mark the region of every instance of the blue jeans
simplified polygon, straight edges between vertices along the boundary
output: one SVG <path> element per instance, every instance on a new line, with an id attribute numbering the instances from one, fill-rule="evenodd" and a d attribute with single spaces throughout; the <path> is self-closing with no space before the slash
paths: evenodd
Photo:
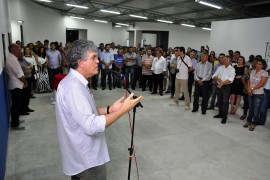
<path id="1" fill-rule="evenodd" d="M 255 125 L 260 125 L 261 121 L 260 111 L 261 111 L 263 99 L 264 99 L 264 94 L 260 94 L 256 95 L 252 94 L 254 95 L 248 97 L 249 105 L 249 114 L 247 118 L 247 122 L 251 123 Z"/>
<path id="2" fill-rule="evenodd" d="M 260 122 L 261 125 L 264 125 L 266 121 L 267 114 L 267 110 L 269 106 L 270 100 L 270 90 L 268 89 L 264 89 L 264 96 L 261 107 L 260 116 L 261 121 Z"/>
<path id="3" fill-rule="evenodd" d="M 135 65 L 133 66 L 126 66 L 125 69 L 125 75 L 126 83 L 126 87 L 129 88 L 129 84 L 131 84 L 132 89 L 135 89 L 136 84 L 135 79 Z M 130 75 L 130 80 L 129 77 L 129 73 Z"/>

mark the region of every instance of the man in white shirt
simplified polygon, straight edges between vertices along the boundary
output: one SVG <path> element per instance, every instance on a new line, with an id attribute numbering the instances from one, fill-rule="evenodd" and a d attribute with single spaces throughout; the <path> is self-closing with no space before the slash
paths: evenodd
<path id="1" fill-rule="evenodd" d="M 151 69 L 153 72 L 153 79 L 154 85 L 153 92 L 150 94 L 157 94 L 157 88 L 159 85 L 159 92 L 160 96 L 163 96 L 163 77 L 166 72 L 166 60 L 162 55 L 162 51 L 163 50 L 160 49 L 156 50 L 156 57 L 154 57 Z"/>
<path id="2" fill-rule="evenodd" d="M 179 47 L 178 50 L 178 54 L 179 56 L 177 60 L 177 67 L 176 67 L 179 71 L 180 72 L 176 73 L 175 87 L 175 91 L 174 100 L 175 104 L 169 104 L 172 105 L 177 105 L 178 107 L 179 101 L 179 96 L 181 87 L 184 94 L 185 102 L 185 110 L 189 110 L 190 108 L 190 98 L 188 90 L 188 72 L 192 71 L 193 69 L 190 57 L 189 58 L 186 54 L 185 56 L 185 48 L 183 47 Z"/>
<path id="3" fill-rule="evenodd" d="M 21 48 L 16 44 L 11 44 L 9 47 L 9 52 L 10 52 L 7 57 L 6 66 L 6 70 L 8 77 L 8 88 L 10 91 L 12 103 L 10 112 L 11 114 L 11 127 L 15 130 L 25 130 L 25 127 L 20 126 L 20 123 L 24 122 L 19 120 L 19 119 L 22 108 L 23 102 L 23 88 L 25 88 L 29 85 L 25 77 L 21 67 L 17 59 L 22 57 Z"/>
<path id="4" fill-rule="evenodd" d="M 121 98 L 110 106 L 99 108 L 96 107 L 94 98 L 88 87 L 88 79 L 98 73 L 98 64 L 99 62 L 96 47 L 92 41 L 84 40 L 78 40 L 74 42 L 70 51 L 70 55 L 67 61 L 71 69 L 69 73 L 60 83 L 57 90 L 56 101 L 56 108 L 55 108 L 59 142 L 62 158 L 63 172 L 70 176 L 72 180 L 83 179 L 99 179 L 106 180 L 106 163 L 110 160 L 105 137 L 105 128 L 110 125 L 140 102 L 142 95 L 136 99 L 132 99 L 133 95 L 132 93 L 123 103 L 124 97 Z"/>
<path id="5" fill-rule="evenodd" d="M 227 120 L 228 109 L 229 105 L 229 101 L 231 89 L 231 83 L 233 82 L 235 75 L 235 70 L 231 65 L 232 60 L 230 56 L 226 55 L 224 60 L 223 63 L 223 65 L 218 68 L 216 72 L 212 75 L 213 80 L 217 81 L 218 85 L 217 86 L 217 94 L 219 105 L 219 113 L 213 117 L 216 118 L 222 118 L 221 124 L 225 124 Z"/>

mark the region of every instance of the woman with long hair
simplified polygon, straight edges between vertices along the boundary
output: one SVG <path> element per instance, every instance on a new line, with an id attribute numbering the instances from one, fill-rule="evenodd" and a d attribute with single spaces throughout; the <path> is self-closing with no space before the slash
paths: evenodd
<path id="1" fill-rule="evenodd" d="M 231 107 L 230 114 L 236 114 L 237 109 L 241 101 L 241 97 L 243 94 L 243 90 L 244 86 L 241 79 L 247 69 L 245 67 L 245 59 L 243 56 L 239 56 L 237 61 L 237 65 L 234 66 L 236 75 L 235 74 L 235 78 L 232 84 L 231 91 L 230 99 Z"/>
<path id="2" fill-rule="evenodd" d="M 37 55 L 36 56 L 38 67 L 38 78 L 37 87 L 37 91 L 41 93 L 44 92 L 50 92 L 52 91 L 50 87 L 48 72 L 47 68 L 48 60 L 46 56 L 46 54 L 45 47 L 40 47 Z"/>

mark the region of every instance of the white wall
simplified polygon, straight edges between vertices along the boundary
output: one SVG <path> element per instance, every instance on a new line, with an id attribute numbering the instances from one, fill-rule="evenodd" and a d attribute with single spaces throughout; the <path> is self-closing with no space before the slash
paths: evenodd
<path id="1" fill-rule="evenodd" d="M 181 46 L 194 48 L 195 49 L 199 50 L 201 45 L 205 45 L 209 44 L 210 40 L 210 32 L 208 31 L 203 30 L 199 28 L 195 28 L 183 27 L 184 26 L 170 24 L 170 25 L 163 23 L 157 23 L 141 22 L 137 22 L 139 23 L 135 23 L 135 27 L 129 26 L 128 29 L 131 30 L 140 30 L 161 31 L 169 31 L 169 47 Z"/>
<path id="2" fill-rule="evenodd" d="M 112 40 L 116 45 L 120 45 L 119 44 L 123 46 L 126 46 L 127 44 L 127 39 L 129 39 L 129 33 L 127 31 L 127 27 L 121 27 L 117 28 L 113 27 L 112 30 Z"/>
<path id="3" fill-rule="evenodd" d="M 112 41 L 112 27 L 111 23 L 105 24 L 96 22 L 89 20 L 85 20 L 73 19 L 66 16 L 61 15 L 58 11 L 44 7 L 31 1 L 27 0 L 22 1 L 20 0 L 9 0 L 10 6 L 10 20 L 23 20 L 24 36 L 25 43 L 34 42 L 38 40 L 43 41 L 44 39 L 48 39 L 51 41 L 65 42 L 66 36 L 66 28 L 87 29 L 87 38 L 94 41 L 96 45 L 102 42 L 106 43 Z"/>
<path id="4" fill-rule="evenodd" d="M 11 32 L 12 42 L 14 42 L 14 44 L 17 40 L 21 41 L 20 25 L 22 25 L 16 21 L 18 20 L 11 20 L 10 22 L 11 28 Z"/>
<path id="5" fill-rule="evenodd" d="M 87 39 L 87 29 L 80 29 L 79 32 L 79 39 Z"/>
<path id="6" fill-rule="evenodd" d="M 143 33 L 142 34 L 142 39 L 145 39 L 146 41 L 146 45 L 151 44 L 154 48 L 157 44 L 156 45 L 157 38 L 157 34 Z"/>
<path id="7" fill-rule="evenodd" d="M 243 56 L 247 59 L 250 54 L 259 55 L 265 56 L 266 42 L 270 42 L 270 16 L 265 18 L 260 18 L 246 19 L 236 20 L 222 21 L 212 22 L 211 29 L 212 29 L 210 39 L 210 48 L 218 53 L 223 52 L 227 54 L 229 49 L 235 50 L 239 50 Z"/>
<path id="8" fill-rule="evenodd" d="M 12 32 L 10 30 L 9 16 L 8 11 L 8 0 L 1 0 L 0 3 L 0 75 L 1 75 L 3 70 L 4 64 L 3 48 L 2 41 L 2 34 L 6 35 L 5 36 L 5 42 L 6 48 L 5 52 L 7 56 L 8 54 L 8 32 Z"/>

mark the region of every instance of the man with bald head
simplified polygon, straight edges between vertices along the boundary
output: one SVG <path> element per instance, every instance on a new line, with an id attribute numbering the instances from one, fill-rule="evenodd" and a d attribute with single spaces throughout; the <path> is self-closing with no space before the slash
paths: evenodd
<path id="1" fill-rule="evenodd" d="M 19 119 L 22 106 L 23 96 L 23 88 L 26 88 L 28 85 L 27 81 L 24 76 L 24 74 L 20 65 L 17 59 L 22 57 L 21 48 L 19 45 L 15 44 L 11 44 L 9 47 L 9 52 L 6 63 L 6 70 L 8 77 L 8 88 L 10 91 L 12 100 L 11 111 L 10 109 L 11 115 L 11 127 L 15 130 L 25 130 L 25 127 L 20 126 L 20 124 L 24 121 L 20 121 Z"/>

